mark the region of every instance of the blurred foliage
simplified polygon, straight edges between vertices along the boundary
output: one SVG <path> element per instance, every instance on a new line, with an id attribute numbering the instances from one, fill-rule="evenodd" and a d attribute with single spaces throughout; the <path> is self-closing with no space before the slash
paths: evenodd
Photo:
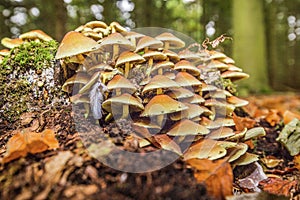
<path id="1" fill-rule="evenodd" d="M 80 25 L 92 20 L 102 20 L 108 23 L 114 21 L 118 21 L 129 29 L 137 27 L 147 27 L 151 26 L 169 28 L 183 33 L 191 37 L 200 43 L 207 37 L 213 39 L 223 34 L 233 37 L 234 33 L 232 21 L 232 4 L 233 0 L 226 1 L 218 0 L 146 0 L 91 0 L 89 1 L 81 0 L 0 0 L 0 37 L 16 37 L 21 33 L 34 29 L 41 29 L 59 41 L 67 31 L 73 30 Z M 270 84 L 274 89 L 281 90 L 300 90 L 300 69 L 299 63 L 300 47 L 299 43 L 300 37 L 300 0 L 262 0 L 264 10 L 263 10 L 267 53 L 266 59 Z M 241 42 L 234 39 L 228 40 L 217 48 L 225 53 L 232 57 L 232 48 L 235 44 Z M 251 38 L 246 38 L 255 44 L 255 37 Z M 251 67 L 264 67 L 262 66 L 248 66 Z"/>

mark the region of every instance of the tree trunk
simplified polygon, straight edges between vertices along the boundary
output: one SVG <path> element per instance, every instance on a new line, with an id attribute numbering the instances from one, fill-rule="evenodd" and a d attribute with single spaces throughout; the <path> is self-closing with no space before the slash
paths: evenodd
<path id="1" fill-rule="evenodd" d="M 266 53 L 266 42 L 264 22 L 263 11 L 263 0 L 233 0 L 233 6 L 232 10 L 233 14 L 233 33 L 234 31 L 233 40 L 233 57 L 236 61 L 236 64 L 242 68 L 243 68 L 246 73 L 250 74 L 250 79 L 243 81 L 243 86 L 248 89 L 249 92 L 262 92 L 268 90 L 267 60 Z"/>

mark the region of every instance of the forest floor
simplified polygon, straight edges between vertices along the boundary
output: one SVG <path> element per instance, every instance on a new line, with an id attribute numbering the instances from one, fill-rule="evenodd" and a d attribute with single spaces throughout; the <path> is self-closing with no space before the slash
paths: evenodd
<path id="1" fill-rule="evenodd" d="M 0 155 L 2 159 L 7 151 L 7 145 L 10 138 L 19 131 L 41 131 L 47 129 L 53 129 L 60 146 L 54 150 L 49 150 L 38 153 L 31 153 L 26 156 L 0 164 L 0 199 L 5 200 L 14 199 L 18 200 L 25 199 L 144 199 L 216 199 L 209 194 L 210 189 L 202 182 L 197 181 L 194 169 L 180 158 L 173 163 L 159 170 L 145 173 L 127 173 L 110 168 L 91 156 L 81 141 L 82 134 L 97 135 L 95 140 L 102 140 L 100 134 L 109 131 L 98 126 L 90 125 L 86 121 L 86 126 L 93 126 L 93 132 L 86 133 L 82 130 L 77 130 L 74 126 L 75 115 L 70 106 L 63 106 L 54 110 L 47 110 L 43 112 L 24 115 L 22 119 L 12 125 L 4 124 L 0 126 Z M 252 96 L 248 98 L 250 104 L 244 108 L 250 118 L 265 129 L 266 135 L 257 139 L 253 144 L 249 144 L 250 150 L 260 156 L 258 163 L 262 166 L 268 179 L 261 181 L 256 189 L 282 196 L 277 199 L 287 198 L 300 199 L 300 155 L 291 156 L 284 146 L 276 140 L 284 125 L 282 121 L 287 120 L 286 111 L 290 111 L 297 115 L 300 111 L 300 95 L 288 94 L 276 94 L 267 96 Z M 243 194 L 255 191 L 238 185 L 242 171 L 247 171 L 248 165 L 241 169 L 237 167 L 233 171 L 234 177 L 233 184 L 234 194 Z M 117 141 L 122 135 L 124 130 L 111 128 L 110 137 Z M 124 143 L 120 142 L 125 150 L 132 148 L 132 144 Z M 275 199 L 276 196 L 271 197 L 267 195 L 258 199 Z"/>

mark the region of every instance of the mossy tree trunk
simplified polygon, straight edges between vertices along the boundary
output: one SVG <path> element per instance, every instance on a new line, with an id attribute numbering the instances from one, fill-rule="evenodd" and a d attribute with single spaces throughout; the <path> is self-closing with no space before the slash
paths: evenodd
<path id="1" fill-rule="evenodd" d="M 242 81 L 242 85 L 246 87 L 250 92 L 261 92 L 265 91 L 269 89 L 268 84 L 267 62 L 266 45 L 266 40 L 264 22 L 263 5 L 264 1 L 260 0 L 233 0 L 233 6 L 232 10 L 234 39 L 233 44 L 233 56 L 238 66 L 244 69 L 244 71 L 250 74 L 250 78 L 248 80 Z"/>

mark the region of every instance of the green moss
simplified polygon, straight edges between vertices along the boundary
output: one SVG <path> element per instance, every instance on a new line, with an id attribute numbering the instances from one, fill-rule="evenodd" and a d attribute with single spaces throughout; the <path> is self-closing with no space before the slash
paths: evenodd
<path id="1" fill-rule="evenodd" d="M 3 61 L 0 65 L 0 100 L 1 98 L 0 107 L 0 117 L 3 120 L 9 121 L 11 122 L 17 120 L 22 113 L 28 110 L 28 105 L 33 101 L 32 94 L 34 89 L 32 83 L 27 82 L 30 75 L 29 70 L 33 70 L 37 75 L 44 69 L 51 67 L 58 45 L 56 41 L 53 40 L 48 42 L 37 42 L 33 41 L 24 43 L 18 47 L 14 48 L 10 51 L 10 55 L 5 57 Z"/>

